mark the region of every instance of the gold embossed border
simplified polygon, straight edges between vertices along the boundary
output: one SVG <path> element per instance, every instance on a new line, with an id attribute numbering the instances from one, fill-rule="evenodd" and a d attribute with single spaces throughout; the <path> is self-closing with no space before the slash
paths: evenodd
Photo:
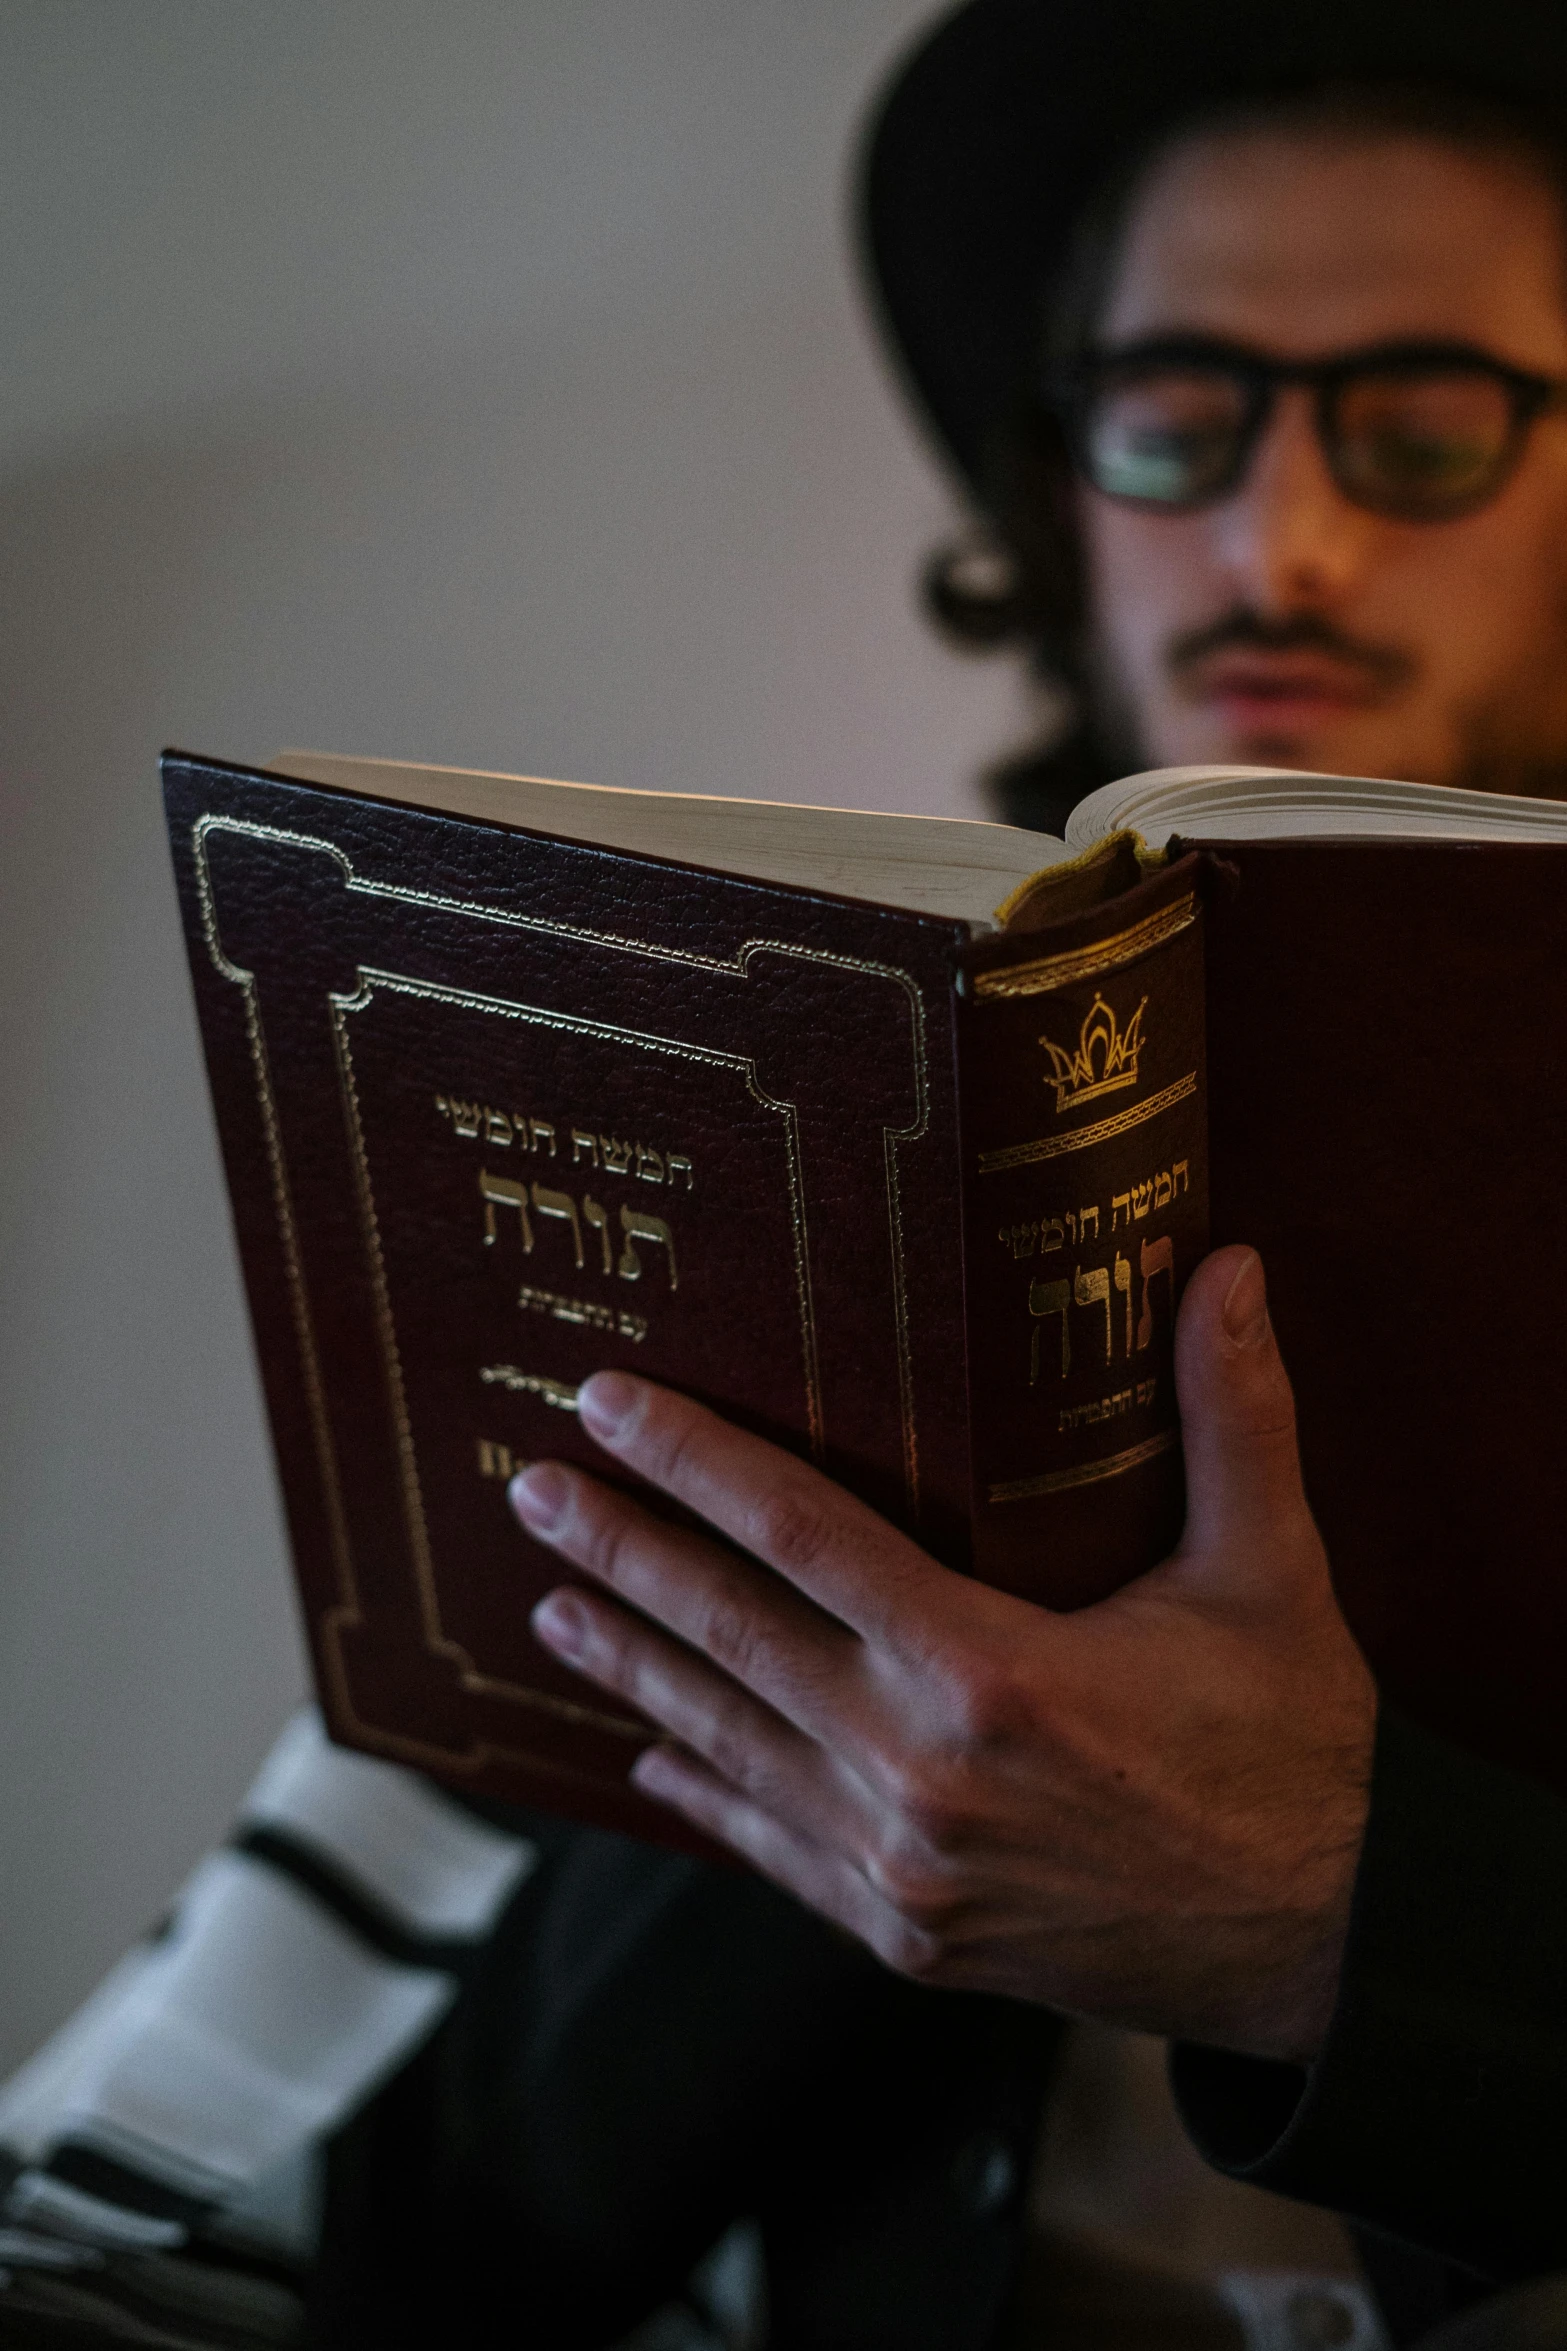
<path id="1" fill-rule="evenodd" d="M 1177 1431 L 1166 1430 L 1118 1453 L 1101 1460 L 990 1486 L 987 1499 L 993 1504 L 1045 1496 L 1118 1477 L 1169 1451 L 1177 1442 Z"/>
<path id="2" fill-rule="evenodd" d="M 979 973 L 972 979 L 973 993 L 977 1001 L 1013 999 L 1036 994 L 1055 992 L 1119 968 L 1160 947 L 1189 927 L 1198 918 L 1195 893 L 1189 893 L 1114 936 L 1045 958 Z"/>
<path id="3" fill-rule="evenodd" d="M 404 886 L 369 881 L 356 873 L 348 855 L 331 839 L 209 811 L 192 826 L 192 847 L 204 940 L 215 970 L 242 991 L 252 1065 L 266 1141 L 269 1174 L 311 1427 L 324 1492 L 341 1621 L 362 1622 L 341 1473 L 333 1437 L 254 974 L 231 961 L 222 946 L 206 849 L 213 832 L 326 854 L 339 868 L 347 891 L 740 978 L 755 955 L 770 952 L 895 983 L 910 1005 L 917 1116 L 905 1127 L 883 1129 L 905 1489 L 911 1515 L 918 1513 L 920 1475 L 897 1147 L 920 1140 L 928 1132 L 928 1061 L 923 993 L 911 975 L 897 966 L 765 938 L 748 940 L 727 960 Z M 500 1692 L 556 1718 L 642 1739 L 646 1726 L 539 1692 L 488 1681 L 440 1630 L 428 1541 L 405 1405 L 403 1424 L 394 1429 L 417 1513 L 407 1522 L 421 1581 L 427 1640 L 458 1663 L 468 1686 Z M 646 1038 L 641 1042 L 698 1058 L 741 1063 L 754 1098 L 786 1115 L 800 1313 L 807 1354 L 813 1452 L 820 1453 L 823 1436 L 803 1187 L 800 1180 L 796 1107 L 766 1095 L 745 1057 L 710 1054 L 681 1040 Z M 395 1423 L 403 1388 L 374 1208 L 342 1015 L 357 998 L 332 998 L 351 1140 L 361 1172 L 361 1215 L 378 1285 L 382 1344 Z M 451 1753 L 361 1722 L 339 1668 L 335 1677 L 340 1715 L 366 1743 L 410 1761 L 451 1768 Z M 433 988 L 426 991 L 614 1035 L 602 1025 Z M 426 984 L 360 968 L 361 995 L 367 980 L 425 990 Z M 512 1753 L 480 1740 L 478 1761 Z"/>
<path id="4" fill-rule="evenodd" d="M 977 1161 L 979 1175 L 987 1175 L 1060 1157 L 1111 1140 L 1162 1114 L 1166 1110 L 1195 1095 L 1197 1088 L 1196 1072 L 1190 1072 L 1150 1096 L 1144 1103 L 1068 1133 L 981 1153 Z"/>
<path id="5" fill-rule="evenodd" d="M 773 1100 L 758 1087 L 749 1058 L 480 993 L 447 987 L 370 967 L 360 967 L 360 987 L 353 996 L 332 995 L 334 1038 L 345 1121 L 352 1151 L 363 1232 L 370 1265 L 377 1326 L 396 1441 L 405 1520 L 413 1553 L 427 1646 L 455 1660 L 466 1689 L 507 1698 L 535 1698 L 553 1708 L 556 1700 L 482 1673 L 470 1655 L 450 1638 L 441 1622 L 437 1581 L 387 1273 L 352 1056 L 348 1016 L 368 1009 L 380 992 L 474 1011 L 734 1071 L 759 1105 L 781 1115 L 785 1139 L 809 1429 L 814 1453 L 822 1450 L 822 1418 L 816 1333 L 809 1287 L 797 1118 L 794 1104 Z M 644 1733 L 631 1719 L 595 1715 L 599 1726 Z"/>

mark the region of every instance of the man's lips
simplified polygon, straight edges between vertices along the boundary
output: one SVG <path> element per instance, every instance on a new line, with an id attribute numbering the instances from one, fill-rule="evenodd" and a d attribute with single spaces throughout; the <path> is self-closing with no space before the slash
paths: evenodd
<path id="1" fill-rule="evenodd" d="M 1234 648 L 1181 666 L 1178 676 L 1183 698 L 1220 709 L 1236 720 L 1282 721 L 1297 717 L 1325 717 L 1339 711 L 1368 708 L 1385 699 L 1387 683 L 1368 663 L 1315 651 L 1272 652 Z"/>

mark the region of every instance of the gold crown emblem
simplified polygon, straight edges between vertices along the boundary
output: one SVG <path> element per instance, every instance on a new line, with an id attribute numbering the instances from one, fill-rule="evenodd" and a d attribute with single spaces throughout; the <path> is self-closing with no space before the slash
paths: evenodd
<path id="1" fill-rule="evenodd" d="M 1148 998 L 1144 997 L 1123 1031 L 1112 1009 L 1098 993 L 1083 1021 L 1076 1052 L 1069 1052 L 1043 1036 L 1038 1041 L 1050 1057 L 1052 1073 L 1044 1082 L 1055 1087 L 1057 1112 L 1137 1084 L 1139 1055 L 1144 1042 L 1141 1023 Z"/>

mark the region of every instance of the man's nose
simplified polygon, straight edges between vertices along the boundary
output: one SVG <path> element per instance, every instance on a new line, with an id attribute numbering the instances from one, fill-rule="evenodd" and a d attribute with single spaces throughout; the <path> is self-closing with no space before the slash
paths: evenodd
<path id="1" fill-rule="evenodd" d="M 1314 403 L 1306 390 L 1291 387 L 1280 395 L 1237 491 L 1212 511 L 1217 552 L 1234 582 L 1239 599 L 1261 611 L 1279 613 L 1338 605 L 1358 585 L 1375 546 L 1379 518 L 1347 501 L 1333 479 L 1317 432 Z"/>

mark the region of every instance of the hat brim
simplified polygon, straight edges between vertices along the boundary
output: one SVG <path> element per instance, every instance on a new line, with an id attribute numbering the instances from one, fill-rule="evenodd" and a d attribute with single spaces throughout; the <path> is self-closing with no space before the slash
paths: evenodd
<path id="1" fill-rule="evenodd" d="M 1061 259 L 1075 218 L 1119 158 L 1183 118 L 1213 104 L 1329 83 L 1432 83 L 1539 110 L 1567 101 L 1567 8 L 1534 0 L 1260 0 L 973 0 L 938 23 L 901 66 L 869 122 L 859 183 L 862 248 L 881 325 L 914 395 L 947 455 L 982 501 L 992 429 L 1027 384 L 1037 342 L 1041 293 Z"/>

